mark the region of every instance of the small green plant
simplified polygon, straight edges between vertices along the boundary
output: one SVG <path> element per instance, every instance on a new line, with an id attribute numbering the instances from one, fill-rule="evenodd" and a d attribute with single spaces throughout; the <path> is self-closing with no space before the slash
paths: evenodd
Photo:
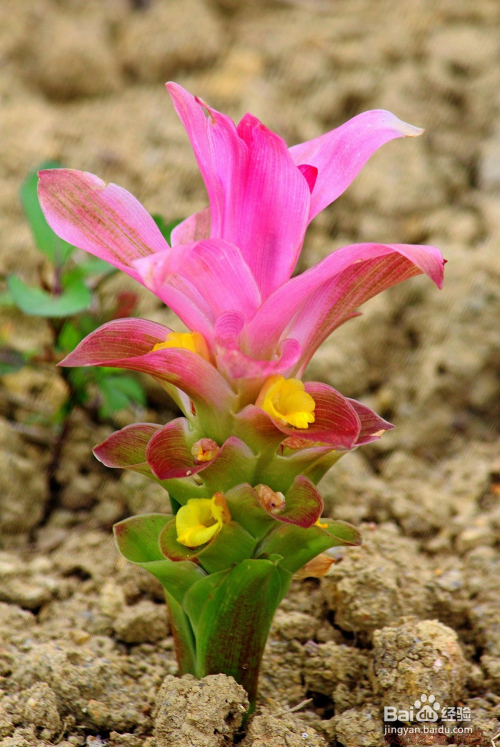
<path id="1" fill-rule="evenodd" d="M 109 308 L 103 308 L 98 291 L 117 270 L 101 259 L 88 256 L 57 236 L 49 226 L 41 209 L 37 195 L 38 169 L 60 169 L 59 163 L 47 162 L 30 172 L 20 188 L 20 199 L 37 248 L 46 259 L 38 286 L 27 285 L 19 276 L 13 274 L 5 278 L 6 288 L 0 295 L 0 305 L 17 307 L 26 315 L 45 318 L 52 332 L 53 342 L 51 346 L 26 352 L 18 351 L 5 341 L 0 350 L 0 376 L 17 371 L 24 366 L 40 367 L 60 362 L 79 342 L 105 322 L 130 316 L 136 307 L 137 295 L 129 292 L 118 293 Z M 68 395 L 60 408 L 45 425 L 62 426 L 76 406 L 88 407 L 99 419 L 112 419 L 115 414 L 127 408 L 142 408 L 147 404 L 144 390 L 137 376 L 111 368 L 102 367 L 92 370 L 78 368 L 69 372 L 65 369 L 58 369 L 66 382 Z M 158 218 L 161 230 L 170 231 L 171 227 Z"/>

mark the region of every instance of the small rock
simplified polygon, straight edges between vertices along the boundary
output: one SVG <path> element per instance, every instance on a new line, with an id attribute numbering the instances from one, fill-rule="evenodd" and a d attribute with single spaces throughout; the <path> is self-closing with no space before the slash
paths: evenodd
<path id="1" fill-rule="evenodd" d="M 47 683 L 41 682 L 31 687 L 26 694 L 26 701 L 24 709 L 24 718 L 27 723 L 32 725 L 41 730 L 41 736 L 45 739 L 51 739 L 60 729 L 61 725 L 61 721 L 57 707 L 56 695 Z"/>
<path id="2" fill-rule="evenodd" d="M 489 526 L 485 525 L 486 526 L 476 526 L 465 529 L 458 537 L 456 542 L 457 550 L 461 555 L 468 551 L 481 546 L 492 546 L 495 544 L 496 540 L 495 534 Z"/>
<path id="3" fill-rule="evenodd" d="M 242 743 L 242 747 L 325 747 L 327 742 L 311 726 L 300 719 L 291 715 L 284 715 L 274 716 L 263 709 L 261 714 L 253 718 L 246 737 Z"/>
<path id="4" fill-rule="evenodd" d="M 208 676 L 198 681 L 191 675 L 185 675 L 181 680 L 170 675 L 163 682 L 156 700 L 154 734 L 156 738 L 157 747 L 228 747 L 233 744 L 233 736 L 239 728 L 249 705 L 246 692 L 233 678 L 221 674 Z"/>
<path id="5" fill-rule="evenodd" d="M 433 695 L 440 706 L 454 706 L 461 696 L 467 673 L 467 665 L 455 631 L 435 620 L 408 621 L 397 627 L 386 627 L 374 634 L 374 663 L 373 667 L 374 687 L 382 696 L 383 705 L 405 710 L 409 709 L 422 694 Z"/>
<path id="6" fill-rule="evenodd" d="M 116 619 L 114 623 L 114 629 L 117 637 L 123 641 L 130 644 L 147 643 L 153 643 L 167 637 L 169 630 L 167 612 L 165 605 L 157 605 L 145 599 L 134 606 L 126 607 Z"/>
<path id="7" fill-rule="evenodd" d="M 383 747 L 386 743 L 383 736 L 384 730 L 383 723 L 379 716 L 376 708 L 372 708 L 365 706 L 362 710 L 353 708 L 345 711 L 341 714 L 336 716 L 326 723 L 326 729 L 329 736 L 335 737 L 343 747 Z"/>
<path id="8" fill-rule="evenodd" d="M 126 604 L 125 595 L 122 588 L 111 581 L 104 585 L 100 593 L 99 606 L 103 613 L 114 619 L 124 610 Z"/>
<path id="9" fill-rule="evenodd" d="M 296 639 L 303 643 L 315 637 L 319 625 L 319 621 L 311 615 L 297 611 L 290 611 L 278 610 L 274 618 L 272 628 L 272 632 L 276 633 L 286 640 Z"/>

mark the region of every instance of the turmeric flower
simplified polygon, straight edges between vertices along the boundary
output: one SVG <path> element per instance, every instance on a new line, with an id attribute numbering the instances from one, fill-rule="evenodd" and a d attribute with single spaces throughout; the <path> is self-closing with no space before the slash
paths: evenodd
<path id="1" fill-rule="evenodd" d="M 39 198 L 48 223 L 62 239 L 114 265 L 151 290 L 174 311 L 189 331 L 175 331 L 155 322 L 130 318 L 111 321 L 90 334 L 60 365 L 117 367 L 151 374 L 172 396 L 184 414 L 163 426 L 150 423 L 133 424 L 111 435 L 93 452 L 105 465 L 135 470 L 150 477 L 168 490 L 174 516 L 155 514 L 130 518 L 114 527 L 118 546 L 124 556 L 154 574 L 165 588 L 180 670 L 199 677 L 220 671 L 234 676 L 247 690 L 254 705 L 259 665 L 272 617 L 296 571 L 322 576 L 333 561 L 322 552 L 337 545 L 356 544 L 361 540 L 354 526 L 322 517 L 323 500 L 315 485 L 344 452 L 380 438 L 392 425 L 364 406 L 323 383 L 300 380 L 316 348 L 339 326 L 358 314 L 359 306 L 383 290 L 422 272 L 441 288 L 444 262 L 438 248 L 420 245 L 365 243 L 342 247 L 302 274 L 293 276 L 310 220 L 343 193 L 373 153 L 390 139 L 419 136 L 422 131 L 381 110 L 367 111 L 328 133 L 292 148 L 249 113 L 237 124 L 173 82 L 166 85 L 189 138 L 207 190 L 209 205 L 174 228 L 170 246 L 149 214 L 130 193 L 89 173 L 63 169 L 40 171 Z"/>

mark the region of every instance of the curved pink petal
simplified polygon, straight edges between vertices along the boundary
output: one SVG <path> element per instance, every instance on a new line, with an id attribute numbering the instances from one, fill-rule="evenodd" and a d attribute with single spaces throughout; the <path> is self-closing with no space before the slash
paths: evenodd
<path id="1" fill-rule="evenodd" d="M 246 331 L 246 338 L 251 352 L 262 349 L 262 340 L 268 347 L 265 352 L 272 350 L 283 333 L 298 340 L 302 348 L 305 361 L 332 330 L 348 319 L 362 303 L 387 288 L 417 274 L 425 273 L 441 288 L 443 280 L 444 261 L 438 249 L 431 246 L 366 243 L 344 247 L 334 252 L 316 265 L 279 288 L 258 310 Z"/>
<path id="2" fill-rule="evenodd" d="M 189 446 L 194 442 L 192 431 L 190 432 L 189 423 L 182 417 L 171 421 L 156 431 L 148 443 L 145 456 L 153 474 L 160 480 L 179 478 L 189 476 L 204 468 L 207 463 L 194 466 L 194 460 Z"/>
<path id="3" fill-rule="evenodd" d="M 321 495 L 313 483 L 306 477 L 302 475 L 296 477 L 291 487 L 287 492 L 285 496 L 285 509 L 280 512 L 271 513 L 275 519 L 281 522 L 292 524 L 306 528 L 312 526 L 321 516 L 323 509 L 323 500 Z"/>
<path id="4" fill-rule="evenodd" d="M 190 140 L 208 192 L 211 214 L 211 237 L 224 239 L 238 246 L 251 270 L 264 297 L 289 278 L 301 248 L 309 214 L 310 194 L 307 181 L 295 166 L 283 140 L 265 127 L 254 116 L 246 115 L 237 128 L 229 117 L 221 114 L 190 94 L 175 83 L 168 83 L 167 87 Z"/>
<path id="5" fill-rule="evenodd" d="M 105 324 L 85 338 L 59 365 L 66 366 L 108 366 L 140 371 L 151 375 L 161 382 L 174 385 L 190 396 L 196 405 L 207 405 L 215 411 L 229 407 L 234 397 L 232 390 L 216 369 L 200 356 L 187 350 L 179 348 L 167 348 L 151 352 L 154 345 L 165 340 L 165 332 L 171 331 L 161 325 L 137 319 L 118 319 Z"/>
<path id="6" fill-rule="evenodd" d="M 198 241 L 209 238 L 210 234 L 210 207 L 209 206 L 190 216 L 176 226 L 171 232 L 171 245 L 173 247 Z"/>
<path id="7" fill-rule="evenodd" d="M 356 444 L 358 446 L 367 444 L 380 439 L 384 432 L 394 429 L 395 426 L 382 418 L 369 408 L 356 400 L 348 399 L 357 414 L 361 424 L 361 429 Z"/>
<path id="8" fill-rule="evenodd" d="M 248 160 L 244 183 L 240 185 L 233 228 L 233 240 L 241 249 L 258 283 L 264 299 L 291 276 L 301 249 L 308 220 L 310 197 L 309 187 L 306 178 L 295 168 L 284 140 L 264 126 L 252 115 L 246 114 L 238 126 L 238 133 L 248 146 Z"/>
<path id="9" fill-rule="evenodd" d="M 148 444 L 153 436 L 161 429 L 160 425 L 148 423 L 139 423 L 127 426 L 120 430 L 113 433 L 103 442 L 94 448 L 93 452 L 97 459 L 106 466 L 112 468 L 125 468 L 140 472 L 151 476 L 151 470 L 147 462 L 146 453 Z"/>
<path id="10" fill-rule="evenodd" d="M 112 264 L 133 277 L 139 279 L 131 265 L 134 260 L 165 249 L 168 245 L 153 219 L 138 201 L 126 190 L 114 184 L 107 184 L 95 175 L 70 169 L 51 169 L 39 171 L 38 197 L 49 226 L 64 240 Z"/>
<path id="11" fill-rule="evenodd" d="M 281 373 L 292 369 L 299 359 L 301 352 L 299 343 L 293 339 L 281 340 L 275 359 L 265 360 L 253 358 L 244 353 L 240 346 L 240 335 L 244 327 L 244 320 L 241 314 L 233 313 L 228 313 L 219 318 L 215 327 L 215 341 L 218 366 L 233 379 L 243 378 L 248 379 L 254 379 L 266 377 L 276 373 Z"/>
<path id="12" fill-rule="evenodd" d="M 376 150 L 387 142 L 400 137 L 414 137 L 422 134 L 423 130 L 403 122 L 388 111 L 380 110 L 371 110 L 358 115 L 339 127 L 321 136 L 290 148 L 290 152 L 296 166 L 309 165 L 317 168 L 318 172 L 316 181 L 311 196 L 309 221 L 342 194 Z"/>
<path id="13" fill-rule="evenodd" d="M 219 239 L 209 239 L 170 249 L 135 262 L 136 268 L 147 287 L 160 296 L 162 288 L 176 282 L 181 278 L 185 281 L 185 291 L 199 308 L 205 308 L 212 322 L 227 311 L 239 311 L 247 318 L 251 317 L 261 302 L 261 296 L 254 278 L 237 247 L 226 241 Z M 187 283 L 192 291 L 187 291 Z"/>
<path id="14" fill-rule="evenodd" d="M 143 280 L 134 266 L 134 261 L 168 249 L 168 245 L 153 219 L 145 209 L 132 195 L 122 188 L 113 184 L 106 185 L 101 179 L 89 173 L 65 169 L 52 169 L 39 172 L 40 179 L 38 187 L 39 200 L 49 225 L 62 239 L 110 263 L 144 285 Z M 201 301 L 198 305 L 186 296 L 186 282 L 171 285 L 161 289 L 157 295 L 190 327 L 206 334 L 210 332 L 210 324 L 207 320 L 207 310 Z"/>

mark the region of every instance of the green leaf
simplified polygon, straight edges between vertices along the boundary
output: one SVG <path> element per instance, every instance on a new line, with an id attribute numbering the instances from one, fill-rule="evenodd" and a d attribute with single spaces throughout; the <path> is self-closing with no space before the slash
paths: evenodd
<path id="1" fill-rule="evenodd" d="M 172 221 L 168 222 L 159 214 L 153 214 L 152 217 L 155 222 L 160 230 L 162 234 L 168 243 L 171 244 L 171 236 L 172 230 L 185 219 L 176 219 Z"/>
<path id="2" fill-rule="evenodd" d="M 99 390 L 103 397 L 104 401 L 101 410 L 104 417 L 112 414 L 133 404 L 137 404 L 143 407 L 146 405 L 146 398 L 144 390 L 138 380 L 131 376 L 127 375 L 116 375 L 116 369 L 113 370 L 113 375 L 106 375 L 99 378 Z"/>
<path id="3" fill-rule="evenodd" d="M 27 315 L 50 318 L 58 318 L 71 316 L 88 308 L 92 300 L 91 292 L 81 280 L 65 288 L 61 294 L 53 295 L 39 288 L 28 286 L 18 276 L 11 275 L 7 280 L 8 287 L 15 304 Z"/>
<path id="4" fill-rule="evenodd" d="M 248 484 L 243 484 L 235 487 L 225 493 L 225 497 L 232 519 L 242 525 L 255 539 L 261 539 L 270 529 L 277 522 L 263 508 L 260 503 L 253 488 Z"/>
<path id="5" fill-rule="evenodd" d="M 266 559 L 246 559 L 226 573 L 218 574 L 217 583 L 213 584 L 211 576 L 196 583 L 186 592 L 184 607 L 195 629 L 197 666 L 197 676 L 201 678 L 207 675 L 222 672 L 233 678 L 245 688 L 249 696 L 251 711 L 255 706 L 259 668 L 273 616 L 291 578 L 290 574 L 279 573 L 275 563 Z M 195 609 L 196 625 L 191 617 Z"/>
<path id="6" fill-rule="evenodd" d="M 58 237 L 53 231 L 48 224 L 39 203 L 37 192 L 38 178 L 38 170 L 60 168 L 60 163 L 48 161 L 41 164 L 28 174 L 20 189 L 20 197 L 23 208 L 29 223 L 36 246 L 55 266 L 62 266 L 74 250 L 74 247 Z"/>
<path id="7" fill-rule="evenodd" d="M 190 586 L 205 576 L 204 570 L 194 563 L 189 561 L 174 562 L 164 557 L 160 551 L 158 540 L 162 529 L 171 518 L 169 515 L 157 514 L 150 514 L 132 517 L 116 524 L 113 529 L 117 546 L 120 553 L 128 560 L 148 571 L 158 579 L 166 591 L 176 599 L 178 603 L 182 603 L 185 593 Z"/>
<path id="8" fill-rule="evenodd" d="M 110 275 L 118 272 L 118 269 L 107 262 L 97 257 L 91 257 L 83 262 L 79 263 L 78 266 L 85 276 L 98 275 Z"/>
<path id="9" fill-rule="evenodd" d="M 172 595 L 165 591 L 170 625 L 173 634 L 175 654 L 179 669 L 179 676 L 186 674 L 196 675 L 196 663 L 195 642 L 193 633 L 189 619 L 186 614 L 181 605 Z"/>
<path id="10" fill-rule="evenodd" d="M 306 529 L 298 526 L 282 524 L 277 526 L 264 537 L 256 551 L 256 555 L 266 557 L 273 554 L 278 554 L 283 556 L 280 566 L 293 574 L 307 563 L 326 549 L 342 545 L 357 545 L 361 543 L 361 537 L 357 529 L 346 522 L 327 519 L 321 522 L 327 524 L 326 529 L 316 525 Z"/>

